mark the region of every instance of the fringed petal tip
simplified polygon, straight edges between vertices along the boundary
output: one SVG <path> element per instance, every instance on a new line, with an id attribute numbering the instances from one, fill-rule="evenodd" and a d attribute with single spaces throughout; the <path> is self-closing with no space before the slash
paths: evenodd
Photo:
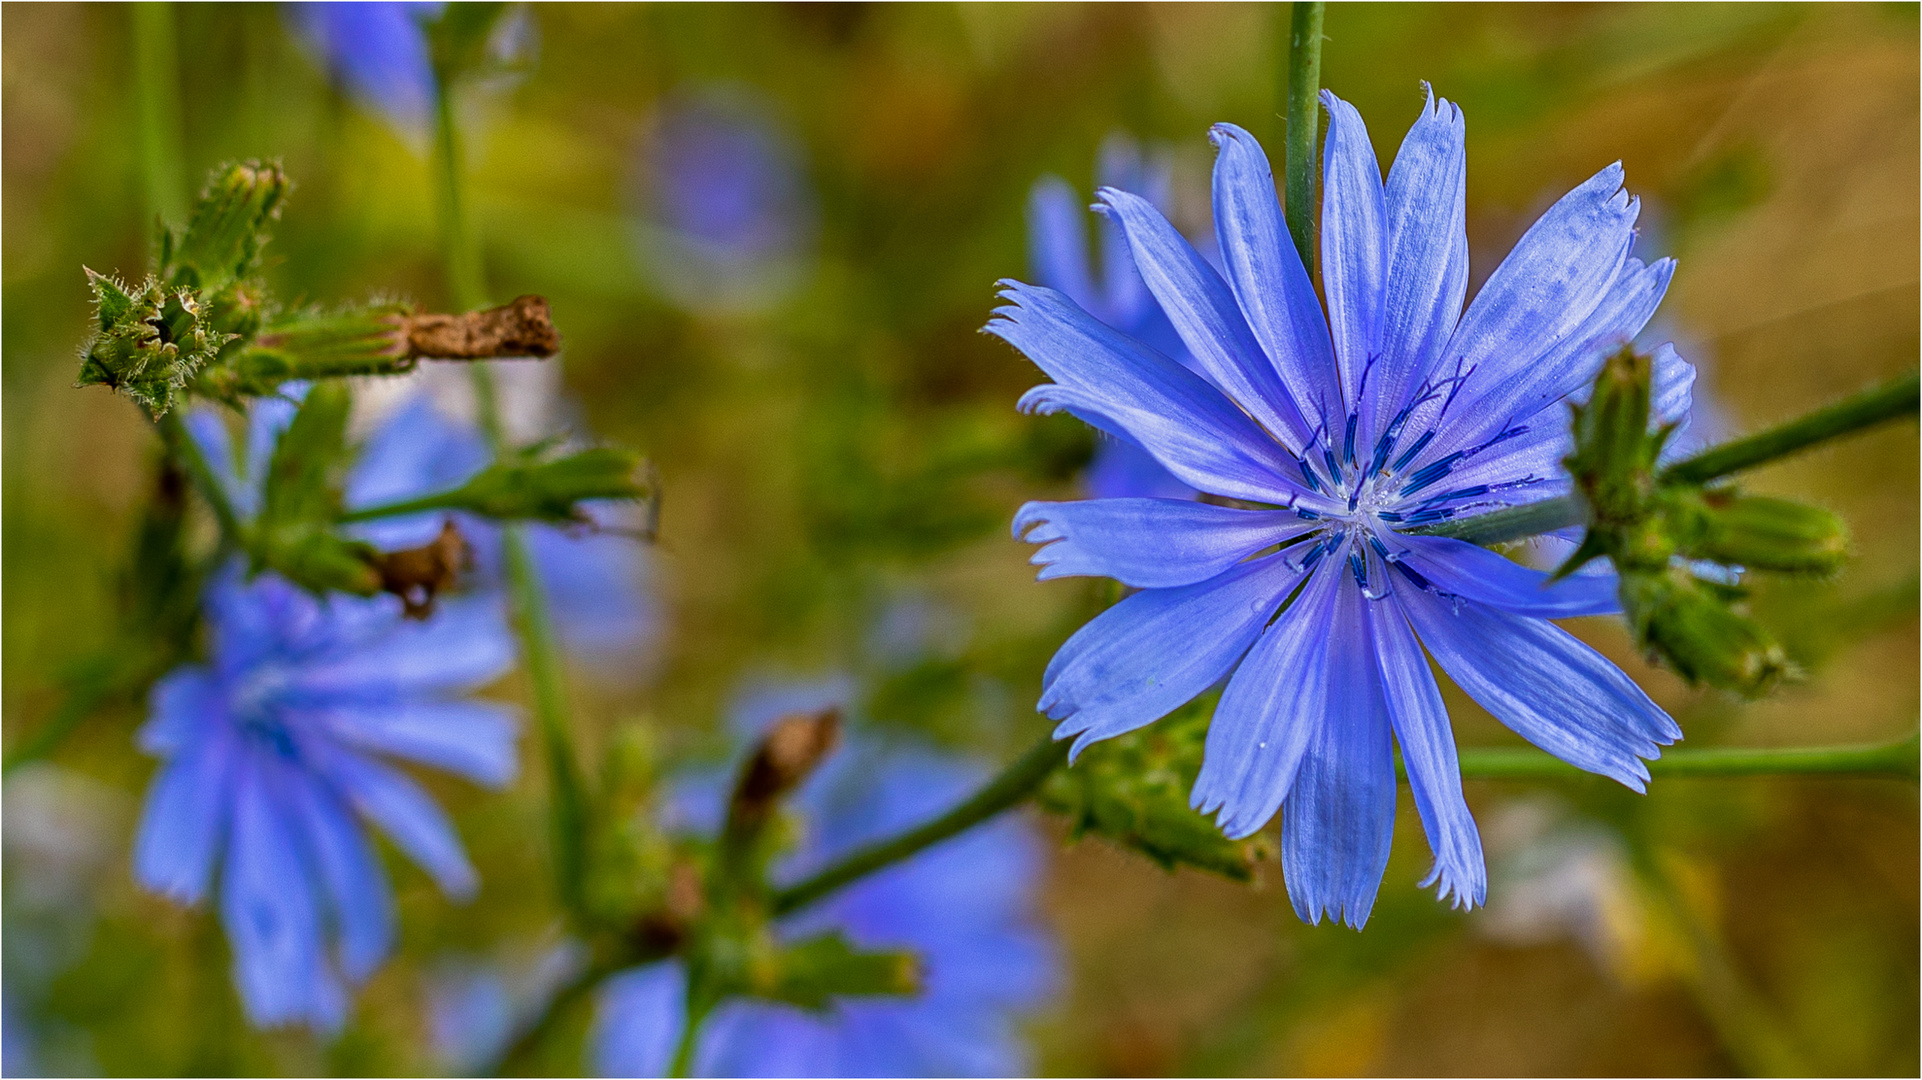
<path id="1" fill-rule="evenodd" d="M 1350 904 L 1334 899 L 1318 899 L 1299 896 L 1291 889 L 1290 894 L 1291 903 L 1299 920 L 1312 926 L 1319 926 L 1325 916 L 1331 924 L 1343 925 L 1358 932 L 1363 930 L 1372 912 L 1374 897 L 1372 893 L 1366 898 Z"/>
<path id="2" fill-rule="evenodd" d="M 1420 888 L 1437 886 L 1436 900 L 1446 902 L 1455 910 L 1471 910 L 1485 906 L 1487 886 L 1485 870 L 1479 863 L 1472 867 L 1455 866 L 1438 859 L 1424 878 L 1417 883 Z"/>

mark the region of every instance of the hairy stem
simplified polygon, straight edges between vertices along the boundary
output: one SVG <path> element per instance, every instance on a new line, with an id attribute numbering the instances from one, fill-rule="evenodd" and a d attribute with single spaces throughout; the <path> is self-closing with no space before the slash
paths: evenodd
<path id="1" fill-rule="evenodd" d="M 1287 224 L 1303 263 L 1312 280 L 1316 263 L 1315 236 L 1315 215 L 1319 200 L 1320 172 L 1316 151 L 1319 128 L 1319 75 L 1324 3 L 1296 0 L 1292 5 L 1288 54 L 1288 87 L 1285 172 L 1285 207 Z"/>
<path id="2" fill-rule="evenodd" d="M 1913 371 L 1886 384 L 1820 408 L 1794 420 L 1702 452 L 1666 468 L 1659 479 L 1668 483 L 1700 484 L 1782 458 L 1821 443 L 1864 430 L 1890 420 L 1918 415 L 1918 375 Z M 1586 524 L 1586 514 L 1579 501 L 1570 495 L 1408 531 L 1421 534 L 1451 537 L 1486 546 L 1517 540 L 1562 528 Z"/>
<path id="3" fill-rule="evenodd" d="M 1904 417 L 1916 419 L 1918 408 L 1918 374 L 1912 371 L 1889 382 L 1758 433 L 1717 446 L 1667 468 L 1661 479 L 1677 483 L 1699 484 L 1760 465 L 1838 437 L 1854 433 L 1886 421 Z"/>
<path id="4" fill-rule="evenodd" d="M 866 846 L 801 882 L 773 893 L 771 909 L 777 916 L 805 906 L 843 886 L 907 858 L 990 819 L 1027 799 L 1067 759 L 1069 743 L 1046 736 L 963 802 L 937 818 L 901 834 Z"/>
<path id="5" fill-rule="evenodd" d="M 1679 748 L 1666 751 L 1661 758 L 1646 763 L 1652 777 L 1730 777 L 1822 774 L 1889 777 L 1915 782 L 1918 777 L 1918 737 L 1914 734 L 1892 743 L 1786 748 Z M 1534 748 L 1463 748 L 1458 754 L 1463 778 L 1499 780 L 1569 779 L 1588 774 Z"/>

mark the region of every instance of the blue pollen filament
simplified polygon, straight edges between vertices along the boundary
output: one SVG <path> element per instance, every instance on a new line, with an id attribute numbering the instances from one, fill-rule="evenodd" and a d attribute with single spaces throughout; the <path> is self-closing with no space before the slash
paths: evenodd
<path id="1" fill-rule="evenodd" d="M 1355 442 L 1359 418 L 1358 413 L 1350 413 L 1347 419 L 1345 431 L 1343 461 L 1351 465 L 1355 463 Z"/>
<path id="2" fill-rule="evenodd" d="M 1466 456 L 1464 452 L 1456 451 L 1425 466 L 1412 474 L 1398 493 L 1404 497 L 1412 495 L 1446 477 L 1457 463 Z"/>
<path id="3" fill-rule="evenodd" d="M 1355 550 L 1350 552 L 1348 560 L 1351 571 L 1357 586 L 1366 593 L 1368 585 L 1365 561 L 1361 550 Z"/>
<path id="4" fill-rule="evenodd" d="M 1413 445 L 1394 462 L 1392 470 L 1398 472 L 1405 467 L 1426 448 L 1435 436 L 1435 432 L 1431 430 L 1419 437 Z"/>

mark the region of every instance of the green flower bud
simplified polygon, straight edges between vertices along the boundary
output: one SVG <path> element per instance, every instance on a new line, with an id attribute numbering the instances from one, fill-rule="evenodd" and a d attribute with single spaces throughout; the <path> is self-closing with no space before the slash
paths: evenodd
<path id="1" fill-rule="evenodd" d="M 1827 510 L 1789 500 L 1714 489 L 1694 494 L 1701 510 L 1691 516 L 1692 533 L 1686 546 L 1689 555 L 1751 569 L 1825 576 L 1838 572 L 1848 558 L 1848 529 L 1839 516 Z"/>
<path id="2" fill-rule="evenodd" d="M 1656 573 L 1623 573 L 1619 590 L 1624 610 L 1639 643 L 1656 660 L 1664 662 L 1691 684 L 1704 683 L 1753 697 L 1764 693 L 1793 671 L 1784 651 L 1761 624 L 1735 611 L 1726 597 L 1679 568 Z"/>
<path id="3" fill-rule="evenodd" d="M 448 497 L 447 504 L 499 519 L 533 519 L 562 523 L 586 523 L 586 515 L 575 505 L 582 501 L 602 499 L 645 499 L 653 497 L 659 485 L 648 463 L 636 452 L 619 448 L 599 447 L 544 461 L 526 455 L 490 466 Z"/>
<path id="4" fill-rule="evenodd" d="M 1590 509 L 1591 521 L 1610 526 L 1633 524 L 1645 515 L 1645 505 L 1653 485 L 1653 467 L 1666 433 L 1649 433 L 1651 359 L 1625 347 L 1609 357 L 1597 377 L 1587 403 L 1571 406 L 1574 450 L 1564 461 Z"/>
<path id="5" fill-rule="evenodd" d="M 1166 868 L 1187 865 L 1241 881 L 1252 879 L 1254 866 L 1267 854 L 1260 839 L 1230 841 L 1211 820 L 1191 809 L 1188 796 L 1199 770 L 1211 707 L 1198 702 L 1149 727 L 1090 746 L 1071 768 L 1057 770 L 1036 795 L 1042 808 L 1067 817 L 1075 834 L 1095 833 L 1148 856 Z"/>
<path id="6" fill-rule="evenodd" d="M 227 165 L 217 170 L 197 201 L 185 230 L 176 238 L 170 233 L 162 238 L 161 271 L 170 286 L 194 288 L 210 296 L 224 295 L 257 271 L 260 248 L 266 243 L 291 183 L 277 164 L 253 161 Z"/>

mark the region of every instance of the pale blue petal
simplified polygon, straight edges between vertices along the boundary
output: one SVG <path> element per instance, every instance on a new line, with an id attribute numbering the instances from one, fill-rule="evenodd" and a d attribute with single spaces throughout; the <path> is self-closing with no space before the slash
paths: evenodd
<path id="1" fill-rule="evenodd" d="M 1101 208 L 1125 233 L 1138 270 L 1203 374 L 1275 437 L 1296 451 L 1308 443 L 1314 426 L 1305 422 L 1271 362 L 1253 334 L 1225 281 L 1151 204 L 1137 196 L 1106 187 L 1098 193 Z"/>
<path id="2" fill-rule="evenodd" d="M 1041 285 L 1061 292 L 1087 311 L 1105 315 L 1104 306 L 1089 275 L 1089 243 L 1086 225 L 1087 206 L 1069 184 L 1057 177 L 1046 176 L 1035 183 L 1028 200 L 1028 226 L 1030 263 L 1037 280 Z"/>
<path id="3" fill-rule="evenodd" d="M 1315 720 L 1305 753 L 1282 806 L 1282 865 L 1291 902 L 1299 918 L 1316 925 L 1325 916 L 1360 930 L 1370 914 L 1388 859 L 1395 815 L 1396 781 L 1387 706 L 1378 664 L 1372 654 L 1360 588 L 1338 587 L 1325 645 L 1328 706 Z"/>
<path id="4" fill-rule="evenodd" d="M 1435 860 L 1422 885 L 1438 884 L 1438 899 L 1451 900 L 1456 908 L 1480 906 L 1486 899 L 1486 870 L 1478 829 L 1464 798 L 1454 736 L 1437 683 L 1397 601 L 1389 600 L 1369 606 L 1369 625 L 1385 691 L 1389 715 L 1409 779 L 1409 785 Z"/>
<path id="5" fill-rule="evenodd" d="M 1166 588 L 1193 584 L 1215 577 L 1255 552 L 1315 526 L 1292 511 L 1249 511 L 1190 501 L 1159 499 L 1102 499 L 1067 503 L 1029 502 L 1020 509 L 1014 519 L 1015 538 L 1044 546 L 1031 557 L 1031 563 L 1042 567 L 1037 579 L 1046 580 L 1066 576 L 1105 576 L 1136 588 Z"/>
<path id="6" fill-rule="evenodd" d="M 348 509 L 361 509 L 457 488 L 486 466 L 491 456 L 479 432 L 444 415 L 425 392 L 417 392 L 400 405 L 371 435 L 348 478 L 343 500 Z M 354 534 L 388 550 L 424 545 L 434 539 L 447 515 L 439 510 L 361 523 L 353 527 Z"/>
<path id="7" fill-rule="evenodd" d="M 1642 759 L 1658 758 L 1661 747 L 1681 738 L 1679 727 L 1632 680 L 1605 657 L 1544 619 L 1510 615 L 1471 601 L 1446 599 L 1403 588 L 1396 593 L 1425 646 L 1458 686 L 1507 726 L 1542 749 L 1582 769 L 1611 777 L 1638 792 L 1643 790 L 1649 775 Z"/>
<path id="8" fill-rule="evenodd" d="M 1573 576 L 1551 583 L 1548 573 L 1522 566 L 1490 550 L 1457 539 L 1414 535 L 1399 535 L 1394 542 L 1404 545 L 1409 553 L 1406 564 L 1442 592 L 1476 601 L 1515 615 L 1555 618 L 1620 614 L 1617 579 L 1613 573 Z"/>
<path id="9" fill-rule="evenodd" d="M 1289 504 L 1305 489 L 1291 477 L 1295 461 L 1219 391 L 1181 365 L 1102 324 L 1053 291 L 1007 281 L 1003 296 L 1015 303 L 997 309 L 986 330 L 1005 339 L 1057 381 L 1035 387 L 1021 397 L 1021 409 L 1048 413 L 1065 409 L 1106 418 L 1151 453 L 1176 476 L 1199 490 L 1266 503 Z"/>
<path id="10" fill-rule="evenodd" d="M 1465 220 L 1465 131 L 1461 109 L 1444 99 L 1437 102 L 1430 90 L 1426 107 L 1406 136 L 1390 170 L 1384 192 L 1388 244 L 1382 315 L 1381 357 L 1371 378 L 1371 408 L 1363 412 L 1362 444 L 1371 448 L 1439 362 L 1462 311 L 1468 277 L 1469 251 Z"/>
<path id="11" fill-rule="evenodd" d="M 299 856 L 298 841 L 261 772 L 267 763 L 258 759 L 242 770 L 235 794 L 233 834 L 222 880 L 221 914 L 234 955 L 234 977 L 249 1019 L 258 1026 L 277 1026 L 305 1021 L 324 1031 L 338 1030 L 346 1016 L 347 997 L 325 956 L 320 915 L 312 881 Z"/>
<path id="12" fill-rule="evenodd" d="M 244 516 L 251 516 L 258 508 L 257 501 L 264 490 L 272 455 L 280 437 L 291 424 L 309 389 L 309 384 L 301 381 L 283 384 L 275 396 L 258 398 L 253 401 L 248 411 L 247 443 L 242 486 L 247 495 L 244 505 L 239 506 Z"/>
<path id="13" fill-rule="evenodd" d="M 1147 590 L 1121 601 L 1081 628 L 1059 650 L 1046 668 L 1038 710 L 1058 721 L 1056 737 L 1076 736 L 1075 753 L 1092 743 L 1151 723 L 1203 692 L 1230 669 L 1253 642 L 1300 574 L 1284 557 L 1272 556 L 1244 563 L 1211 580 L 1180 588 Z"/>
<path id="14" fill-rule="evenodd" d="M 1098 436 L 1094 458 L 1082 475 L 1082 483 L 1088 494 L 1097 498 L 1137 497 L 1142 498 L 1193 499 L 1197 494 L 1196 490 L 1175 477 L 1146 451 L 1132 441 L 1101 432 Z"/>
<path id="15" fill-rule="evenodd" d="M 517 774 L 518 711 L 507 705 L 468 700 L 439 702 L 397 700 L 388 702 L 342 702 L 314 710 L 315 719 L 324 721 L 333 735 L 351 744 L 443 769 L 495 788 L 505 787 Z"/>
<path id="16" fill-rule="evenodd" d="M 443 600 L 429 620 L 402 620 L 391 603 L 376 604 L 338 595 L 329 600 L 338 610 L 331 628 L 336 639 L 347 637 L 342 620 L 360 615 L 362 633 L 352 635 L 354 646 L 303 664 L 292 677 L 292 685 L 303 693 L 324 697 L 387 699 L 397 695 L 468 690 L 495 680 L 512 667 L 515 647 L 500 597 L 489 595 L 471 595 Z"/>
<path id="17" fill-rule="evenodd" d="M 1388 227 L 1380 169 L 1362 118 L 1352 106 L 1325 89 L 1320 96 L 1330 118 L 1324 149 L 1321 255 L 1322 274 L 1334 350 L 1339 363 L 1344 399 L 1341 408 L 1343 417 L 1358 408 L 1363 384 L 1382 349 L 1384 290 L 1388 272 Z"/>
<path id="18" fill-rule="evenodd" d="M 187 904 L 195 904 L 205 895 L 216 859 L 227 832 L 238 748 L 232 736 L 217 730 L 182 749 L 161 767 L 148 793 L 133 848 L 135 877 L 144 887 Z"/>
<path id="19" fill-rule="evenodd" d="M 1233 839 L 1248 836 L 1265 826 L 1279 809 L 1294 780 L 1310 738 L 1323 715 L 1340 706 L 1348 691 L 1335 682 L 1329 638 L 1338 593 L 1344 586 L 1339 570 L 1315 575 L 1283 614 L 1267 627 L 1231 677 L 1209 725 L 1202 767 L 1191 795 L 1191 804 L 1203 814 L 1216 814 L 1219 827 Z"/>
<path id="20" fill-rule="evenodd" d="M 618 533 L 569 530 L 536 524 L 526 530 L 527 541 L 562 646 L 604 682 L 635 686 L 654 670 L 647 651 L 658 635 L 663 620 L 652 586 L 653 563 L 651 550 L 632 536 Z M 632 506 L 596 504 L 584 504 L 603 528 L 634 528 L 640 524 Z"/>
<path id="21" fill-rule="evenodd" d="M 337 746 L 318 756 L 317 767 L 334 782 L 359 814 L 376 824 L 404 852 L 434 878 L 445 894 L 460 901 L 472 897 L 479 882 L 450 820 L 422 787 L 403 773 L 371 758 Z"/>
<path id="22" fill-rule="evenodd" d="M 1538 409 L 1545 401 L 1521 388 L 1538 380 L 1555 381 L 1581 356 L 1563 357 L 1566 352 L 1586 349 L 1586 336 L 1576 337 L 1619 281 L 1636 276 L 1622 273 L 1632 241 L 1640 204 L 1622 188 L 1623 170 L 1617 162 L 1569 192 L 1533 224 L 1478 292 L 1448 343 L 1446 362 L 1472 374 L 1466 393 L 1482 398 L 1475 405 L 1491 414 L 1490 423 L 1497 427 L 1508 419 L 1526 417 L 1516 409 L 1527 399 Z M 1556 366 L 1544 362 L 1549 356 L 1562 357 Z M 1516 407 L 1497 405 L 1498 396 Z"/>
<path id="23" fill-rule="evenodd" d="M 214 477 L 243 518 L 250 518 L 258 511 L 258 492 L 249 487 L 240 475 L 234 455 L 231 435 L 218 409 L 197 405 L 186 412 L 183 422 L 190 437 L 198 447 Z"/>
<path id="24" fill-rule="evenodd" d="M 601 989 L 593 1027 L 588 1037 L 592 1064 L 597 1075 L 611 1077 L 659 1077 L 667 1074 L 681 1031 L 686 1004 L 686 971 L 678 960 L 669 960 L 630 970 L 608 979 Z M 712 1042 L 711 1035 L 702 1042 Z"/>
<path id="25" fill-rule="evenodd" d="M 150 716 L 137 733 L 136 743 L 143 752 L 156 757 L 168 757 L 178 753 L 220 729 L 227 717 L 224 689 L 204 666 L 186 665 L 175 669 L 156 683 L 149 694 Z"/>
<path id="26" fill-rule="evenodd" d="M 1679 429 L 1686 429 L 1693 402 L 1693 391 L 1697 376 L 1696 368 L 1680 356 L 1672 344 L 1664 343 L 1656 348 L 1652 355 L 1651 408 L 1651 425 L 1677 424 Z"/>
<path id="27" fill-rule="evenodd" d="M 375 851 L 349 811 L 330 790 L 310 777 L 289 771 L 281 796 L 282 804 L 290 809 L 293 827 L 299 828 L 316 873 L 328 899 L 334 928 L 339 936 L 340 969 L 351 984 L 367 980 L 391 950 L 395 934 L 395 916 L 388 882 Z"/>
<path id="28" fill-rule="evenodd" d="M 1332 428 L 1341 421 L 1341 389 L 1332 345 L 1320 302 L 1285 225 L 1269 161 L 1254 136 L 1232 124 L 1216 124 L 1209 133 L 1218 153 L 1213 174 L 1213 204 L 1225 274 L 1254 337 L 1258 339 L 1302 415 Z"/>

